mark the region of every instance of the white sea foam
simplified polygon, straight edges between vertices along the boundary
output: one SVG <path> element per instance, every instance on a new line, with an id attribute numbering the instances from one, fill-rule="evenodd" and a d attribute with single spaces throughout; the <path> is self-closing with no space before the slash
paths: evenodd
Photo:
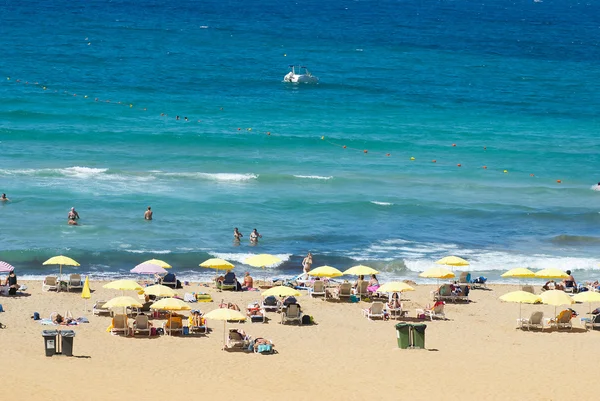
<path id="1" fill-rule="evenodd" d="M 87 179 L 93 177 L 106 173 L 109 170 L 106 168 L 93 168 L 81 166 L 76 166 L 72 167 L 55 170 L 66 176 L 83 179 Z"/>
<path id="2" fill-rule="evenodd" d="M 375 201 L 371 201 L 369 202 L 376 205 L 385 206 L 389 206 L 393 205 L 393 203 L 385 202 Z"/>
<path id="3" fill-rule="evenodd" d="M 256 179 L 260 176 L 256 174 L 249 173 L 245 174 L 225 173 L 212 173 L 190 172 L 181 172 L 179 173 L 163 173 L 162 176 L 200 179 L 211 180 L 223 182 L 243 182 Z"/>
<path id="4" fill-rule="evenodd" d="M 309 175 L 294 175 L 294 177 L 302 179 L 306 179 L 325 180 L 329 180 L 333 178 L 333 176 L 327 176 Z"/>
<path id="5" fill-rule="evenodd" d="M 200 26 L 201 29 L 207 29 L 210 27 L 208 26 Z"/>
<path id="6" fill-rule="evenodd" d="M 248 257 L 256 255 L 252 253 L 224 253 L 208 252 L 212 257 L 223 259 L 232 262 L 237 262 L 240 264 L 244 264 L 244 262 Z M 283 261 L 281 263 L 288 261 L 291 255 L 291 254 L 276 254 L 274 255 Z M 281 264 L 280 263 L 269 267 L 275 267 Z"/>
<path id="7" fill-rule="evenodd" d="M 155 254 L 169 254 L 172 252 L 169 250 L 145 250 L 125 249 L 126 252 L 138 254 L 146 253 Z"/>
<path id="8" fill-rule="evenodd" d="M 600 191 L 600 185 L 596 184 L 594 185 L 592 185 L 590 189 L 594 190 L 595 191 Z"/>

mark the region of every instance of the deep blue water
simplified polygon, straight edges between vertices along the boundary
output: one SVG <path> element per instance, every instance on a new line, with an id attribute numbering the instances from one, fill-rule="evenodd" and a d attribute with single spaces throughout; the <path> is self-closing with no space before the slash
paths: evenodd
<path id="1" fill-rule="evenodd" d="M 439 257 L 455 253 L 471 261 L 470 269 L 494 277 L 502 270 L 517 266 L 572 268 L 582 277 L 596 277 L 600 242 L 600 191 L 593 190 L 600 177 L 597 109 L 600 105 L 600 4 L 596 2 L 556 1 L 319 1 L 241 3 L 229 1 L 103 1 L 2 2 L 0 10 L 0 188 L 12 201 L 0 205 L 0 259 L 14 264 L 23 275 L 44 275 L 41 261 L 58 253 L 70 254 L 82 264 L 81 271 L 97 276 L 124 272 L 155 255 L 172 263 L 183 276 L 207 275 L 196 266 L 210 256 L 223 256 L 239 265 L 249 253 L 274 253 L 287 260 L 275 274 L 299 272 L 301 256 L 311 250 L 317 266 L 326 263 L 344 269 L 360 262 L 380 269 L 386 276 L 413 277 Z M 306 65 L 321 80 L 317 86 L 283 84 L 282 80 L 290 64 Z M 236 225 L 247 237 L 254 226 L 264 235 L 258 247 L 232 245 L 232 230 Z M 66 213 L 74 205 L 82 217 L 80 227 L 66 226 Z M 150 204 L 156 219 L 147 223 L 141 216 Z"/>

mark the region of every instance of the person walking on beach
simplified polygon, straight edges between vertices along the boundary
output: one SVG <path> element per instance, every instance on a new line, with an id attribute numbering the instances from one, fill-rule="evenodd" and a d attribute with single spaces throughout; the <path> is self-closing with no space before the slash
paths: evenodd
<path id="1" fill-rule="evenodd" d="M 0 201 L 4 201 L 3 202 L 9 201 L 9 197 L 8 199 L 6 195 L 4 192 L 0 198 Z"/>
<path id="2" fill-rule="evenodd" d="M 302 263 L 303 269 L 303 271 L 306 275 L 309 271 L 310 272 L 312 264 L 313 264 L 312 256 L 313 255 L 309 252 L 305 258 L 303 259 Z"/>
<path id="3" fill-rule="evenodd" d="M 243 237 L 243 234 L 240 232 L 239 231 L 237 227 L 234 228 L 234 234 L 233 232 L 234 238 L 234 242 L 238 244 L 239 244 L 241 237 Z"/>
<path id="4" fill-rule="evenodd" d="M 258 238 L 262 238 L 262 235 L 258 233 L 256 228 L 255 227 L 250 235 L 250 240 L 251 244 L 256 245 L 258 242 Z"/>
<path id="5" fill-rule="evenodd" d="M 77 211 L 72 207 L 68 214 L 68 224 L 71 225 L 78 225 L 77 220 L 81 218 L 80 217 Z"/>
<path id="6" fill-rule="evenodd" d="M 147 220 L 152 220 L 153 213 L 150 206 L 149 205 L 145 213 L 144 214 L 144 219 Z"/>

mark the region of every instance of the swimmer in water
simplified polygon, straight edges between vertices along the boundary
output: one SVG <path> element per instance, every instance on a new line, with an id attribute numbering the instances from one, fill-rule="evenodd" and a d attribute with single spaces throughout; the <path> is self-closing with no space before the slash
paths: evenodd
<path id="1" fill-rule="evenodd" d="M 234 234 L 233 232 L 234 238 L 234 242 L 239 243 L 241 238 L 242 236 L 243 238 L 243 234 L 240 232 L 239 231 L 237 227 L 234 228 Z"/>
<path id="2" fill-rule="evenodd" d="M 147 220 L 152 220 L 153 213 L 150 206 L 148 206 L 147 210 L 144 214 L 144 219 Z"/>
<path id="3" fill-rule="evenodd" d="M 68 224 L 71 225 L 78 225 L 77 220 L 81 218 L 80 217 L 77 211 L 72 207 L 68 214 Z"/>
<path id="4" fill-rule="evenodd" d="M 8 199 L 6 195 L 4 192 L 0 198 L 0 201 L 9 201 L 9 197 Z"/>
<path id="5" fill-rule="evenodd" d="M 251 244 L 257 244 L 258 242 L 258 238 L 262 238 L 262 235 L 258 233 L 256 228 L 255 227 L 250 235 L 250 240 Z"/>

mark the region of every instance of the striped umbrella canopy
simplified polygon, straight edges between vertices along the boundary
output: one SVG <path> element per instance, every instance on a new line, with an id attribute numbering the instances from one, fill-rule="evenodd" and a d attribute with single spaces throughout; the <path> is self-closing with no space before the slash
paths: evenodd
<path id="1" fill-rule="evenodd" d="M 14 268 L 14 267 L 8 263 L 3 261 L 0 261 L 0 272 L 9 272 L 15 269 Z"/>

